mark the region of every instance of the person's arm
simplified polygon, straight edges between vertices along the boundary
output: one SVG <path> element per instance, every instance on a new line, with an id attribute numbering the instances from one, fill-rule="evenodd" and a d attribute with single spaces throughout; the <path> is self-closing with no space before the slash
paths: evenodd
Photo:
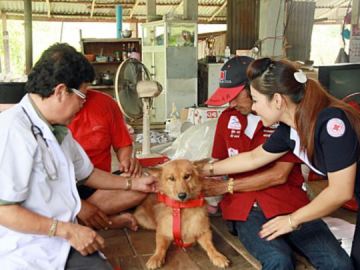
<path id="1" fill-rule="evenodd" d="M 287 181 L 289 175 L 295 164 L 288 162 L 276 162 L 272 167 L 267 170 L 258 173 L 254 175 L 248 176 L 240 179 L 234 182 L 234 191 L 243 192 L 255 191 L 278 185 L 283 184 Z"/>
<path id="2" fill-rule="evenodd" d="M 272 153 L 268 152 L 263 149 L 262 144 L 252 151 L 241 153 L 237 155 L 217 162 L 212 164 L 206 164 L 202 170 L 202 174 L 209 176 L 214 175 L 222 175 L 238 173 L 249 171 L 259 168 L 279 158 L 288 152 Z M 212 172 L 210 171 L 212 167 Z"/>
<path id="3" fill-rule="evenodd" d="M 39 215 L 17 204 L 5 205 L 0 206 L 0 224 L 8 229 L 27 234 L 48 235 L 52 226 L 54 219 Z M 80 252 L 84 256 L 92 253 L 100 249 L 104 248 L 104 239 L 94 231 L 87 227 L 72 223 L 59 221 L 55 227 L 54 236 L 62 238 L 69 241 L 70 245 Z M 21 222 L 18 218 L 21 217 Z"/>
<path id="4" fill-rule="evenodd" d="M 80 211 L 77 216 L 80 222 L 85 225 L 91 228 L 98 229 L 107 229 L 110 227 L 111 223 L 110 219 L 109 219 L 105 213 L 96 206 L 90 203 L 85 200 L 81 200 L 81 207 Z"/>
<path id="5" fill-rule="evenodd" d="M 356 171 L 356 162 L 350 166 L 344 169 L 334 172 L 328 174 L 328 181 L 329 183 L 327 187 L 307 205 L 299 209 L 290 215 L 276 217 L 265 224 L 260 232 L 260 236 L 268 240 L 272 240 L 279 236 L 290 232 L 303 223 L 309 221 L 328 215 L 352 198 L 354 190 Z"/>
<path id="6" fill-rule="evenodd" d="M 135 158 L 132 157 L 133 148 L 131 144 L 128 146 L 122 147 L 118 149 L 113 149 L 116 153 L 117 158 L 119 162 L 119 170 L 122 172 L 130 174 L 128 175 L 136 176 L 140 176 L 142 172 L 142 168 L 139 161 Z"/>
<path id="7" fill-rule="evenodd" d="M 278 185 L 283 184 L 286 182 L 291 171 L 294 166 L 294 163 L 288 162 L 276 162 L 273 166 L 266 170 L 255 174 L 237 179 L 234 179 L 234 192 L 244 192 L 255 191 L 265 189 L 269 187 Z M 205 183 L 205 187 L 204 190 L 205 194 L 210 196 L 219 195 L 226 193 L 228 188 L 228 181 L 218 180 L 213 181 L 208 179 Z"/>
<path id="8" fill-rule="evenodd" d="M 84 184 L 90 187 L 97 189 L 108 189 L 110 190 L 119 189 L 130 190 L 128 189 L 144 192 L 155 192 L 155 182 L 156 178 L 152 176 L 130 177 L 124 177 L 112 174 L 105 171 L 99 170 L 101 169 L 94 168 L 93 172 L 90 175 Z"/>

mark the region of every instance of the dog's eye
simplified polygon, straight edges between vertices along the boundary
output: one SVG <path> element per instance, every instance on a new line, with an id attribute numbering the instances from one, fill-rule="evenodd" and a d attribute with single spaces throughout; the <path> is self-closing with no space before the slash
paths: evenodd
<path id="1" fill-rule="evenodd" d="M 167 178 L 169 179 L 167 180 L 171 181 L 175 181 L 175 177 L 173 176 L 171 176 Z"/>
<path id="2" fill-rule="evenodd" d="M 184 180 L 189 180 L 191 178 L 191 174 L 185 174 L 183 177 Z"/>

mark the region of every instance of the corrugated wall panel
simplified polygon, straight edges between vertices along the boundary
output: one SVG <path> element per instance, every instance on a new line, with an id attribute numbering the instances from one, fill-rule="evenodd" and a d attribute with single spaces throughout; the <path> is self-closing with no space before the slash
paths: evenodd
<path id="1" fill-rule="evenodd" d="M 259 0 L 232 0 L 227 2 L 227 12 L 228 16 L 227 21 L 227 43 L 230 47 L 232 53 L 234 53 L 236 49 L 251 49 L 258 38 L 259 26 Z"/>
<path id="2" fill-rule="evenodd" d="M 311 41 L 312 31 L 314 22 L 315 2 L 297 2 L 293 1 L 292 4 L 288 4 L 287 10 L 289 18 L 288 19 L 288 24 L 286 29 L 285 34 L 289 47 L 287 50 L 287 57 L 291 60 L 300 60 L 302 61 L 309 60 L 310 56 L 311 46 Z"/>

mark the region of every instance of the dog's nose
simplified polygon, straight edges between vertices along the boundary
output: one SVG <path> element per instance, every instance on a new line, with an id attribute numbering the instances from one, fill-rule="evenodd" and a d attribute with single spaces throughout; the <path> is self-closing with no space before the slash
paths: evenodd
<path id="1" fill-rule="evenodd" d="M 183 192 L 179 193 L 178 194 L 178 198 L 181 200 L 185 200 L 187 196 L 187 193 Z"/>

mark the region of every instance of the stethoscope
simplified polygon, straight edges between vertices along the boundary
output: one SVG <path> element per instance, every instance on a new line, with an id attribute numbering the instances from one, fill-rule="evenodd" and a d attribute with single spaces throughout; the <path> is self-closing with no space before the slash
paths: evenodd
<path id="1" fill-rule="evenodd" d="M 42 131 L 38 126 L 34 124 L 25 108 L 23 106 L 22 109 L 27 117 L 31 124 L 30 128 L 32 133 L 38 144 L 42 155 L 42 161 L 46 172 L 50 180 L 57 180 L 57 170 L 55 160 L 47 142 L 44 136 Z"/>

